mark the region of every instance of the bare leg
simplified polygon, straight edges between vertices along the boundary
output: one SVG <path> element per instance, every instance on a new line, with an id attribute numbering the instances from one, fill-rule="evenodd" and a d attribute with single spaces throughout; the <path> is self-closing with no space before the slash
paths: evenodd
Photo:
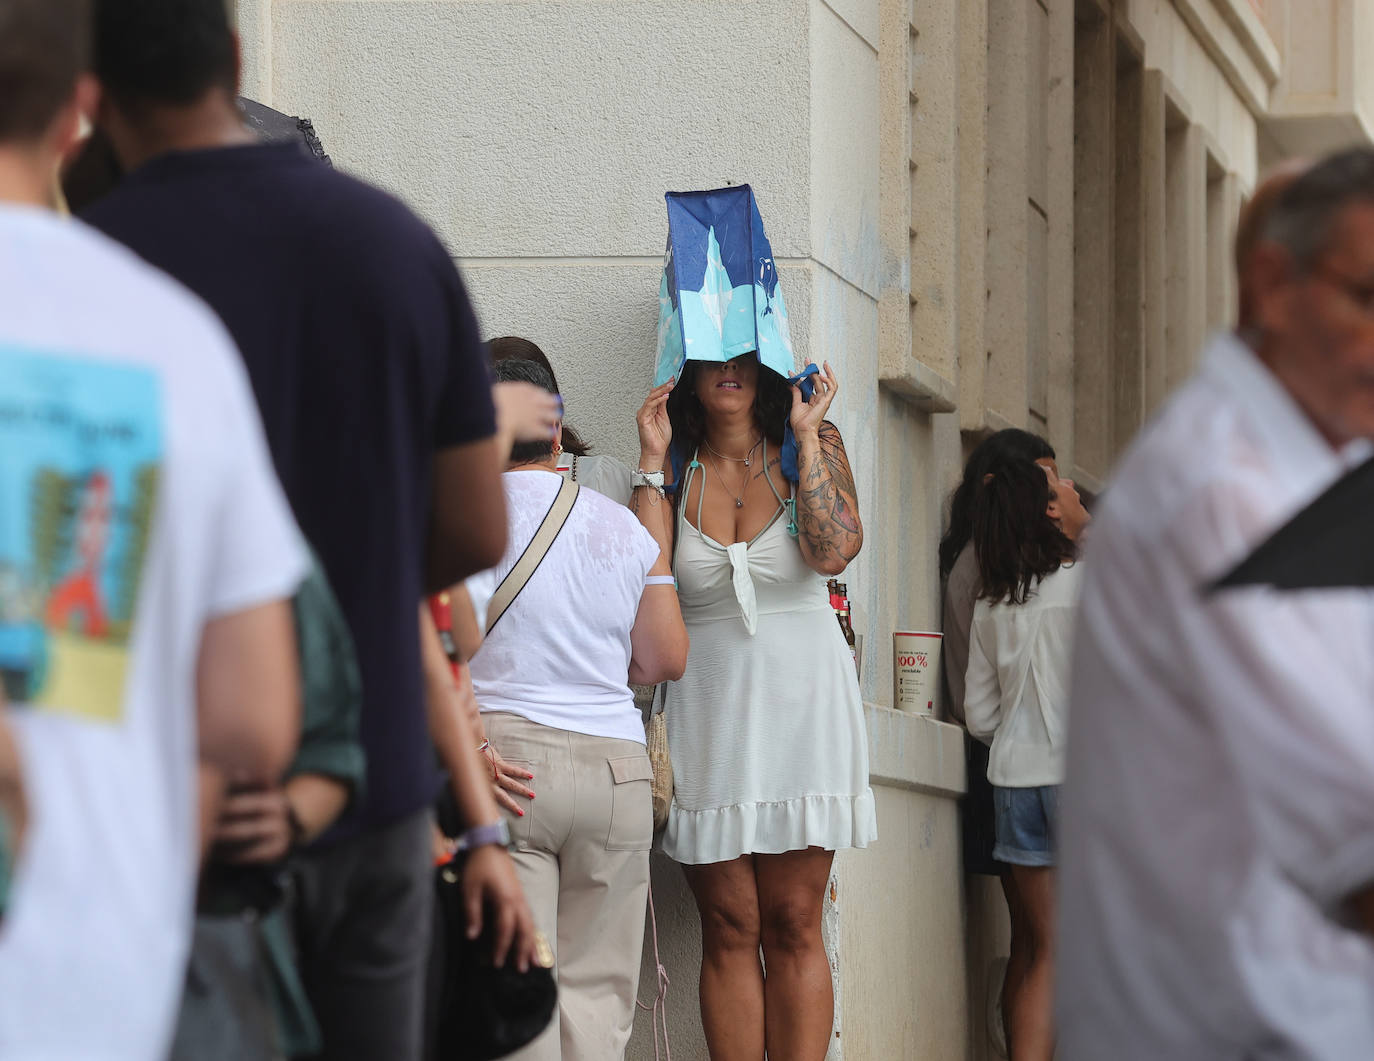
<path id="1" fill-rule="evenodd" d="M 1054 1045 L 1052 1013 L 1054 966 L 1053 944 L 1054 868 L 1013 866 L 1012 874 L 1023 911 L 1029 945 L 1029 959 L 1020 983 L 1010 998 L 1011 1005 L 1008 1015 L 1010 1061 L 1052 1061 Z"/>
<path id="2" fill-rule="evenodd" d="M 1001 1012 L 1004 1041 L 1009 1045 L 1012 1040 L 1010 1022 L 1012 1002 L 1024 980 L 1030 960 L 1031 944 L 1027 930 L 1026 919 L 1011 868 L 1007 866 L 1000 878 L 1008 908 L 1010 924 L 1010 948 L 1001 995 Z"/>
<path id="3" fill-rule="evenodd" d="M 764 979 L 759 953 L 760 941 L 759 906 L 753 856 L 745 856 L 728 862 L 682 867 L 696 901 L 702 926 L 703 956 L 699 983 L 702 1021 L 711 1061 L 762 1061 L 764 1054 Z"/>
<path id="4" fill-rule="evenodd" d="M 834 852 L 811 848 L 782 854 L 755 856 L 765 968 L 765 1014 L 768 1056 L 783 1061 L 823 1061 L 832 1031 L 834 1003 L 830 965 L 824 950 L 821 931 L 822 906 Z"/>

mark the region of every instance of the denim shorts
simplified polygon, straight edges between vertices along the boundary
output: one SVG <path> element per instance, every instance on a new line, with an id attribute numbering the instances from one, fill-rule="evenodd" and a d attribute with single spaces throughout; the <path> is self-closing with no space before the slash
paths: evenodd
<path id="1" fill-rule="evenodd" d="M 1024 788 L 993 787 L 996 844 L 993 849 L 993 857 L 1003 862 L 1020 866 L 1046 867 L 1055 865 L 1057 856 L 1057 809 L 1059 786 L 1047 786 Z"/>

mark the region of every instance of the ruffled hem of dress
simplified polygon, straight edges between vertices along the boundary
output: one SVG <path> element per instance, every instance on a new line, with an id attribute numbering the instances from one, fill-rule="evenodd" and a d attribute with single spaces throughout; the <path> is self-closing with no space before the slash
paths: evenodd
<path id="1" fill-rule="evenodd" d="M 682 864 L 705 864 L 728 861 L 745 854 L 773 854 L 815 847 L 831 850 L 866 847 L 877 838 L 875 799 L 870 788 L 856 795 L 812 795 L 779 802 L 744 803 L 698 811 L 683 810 L 675 801 L 670 808 L 667 826 L 658 843 L 660 851 Z"/>

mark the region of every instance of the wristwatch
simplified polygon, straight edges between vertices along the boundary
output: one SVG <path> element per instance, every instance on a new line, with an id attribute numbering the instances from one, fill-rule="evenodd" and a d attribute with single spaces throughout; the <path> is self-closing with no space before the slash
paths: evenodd
<path id="1" fill-rule="evenodd" d="M 631 474 L 632 489 L 643 486 L 655 489 L 660 495 L 664 495 L 664 474 L 662 470 L 647 472 L 641 469 L 637 469 Z"/>
<path id="2" fill-rule="evenodd" d="M 481 846 L 498 845 L 509 848 L 512 842 L 507 821 L 503 818 L 493 823 L 475 826 L 462 833 L 457 839 L 456 851 L 460 853 L 473 850 Z"/>

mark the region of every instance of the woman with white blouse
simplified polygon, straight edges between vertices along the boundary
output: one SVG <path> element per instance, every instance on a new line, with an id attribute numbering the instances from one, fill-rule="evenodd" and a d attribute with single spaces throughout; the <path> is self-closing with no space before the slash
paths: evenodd
<path id="1" fill-rule="evenodd" d="M 967 730 L 991 746 L 987 776 L 993 787 L 996 842 L 993 857 L 1010 865 L 1027 924 L 1021 943 L 1030 953 L 1013 956 L 1007 968 L 1021 970 L 1017 982 L 1008 981 L 1004 994 L 1011 1061 L 1052 1061 L 1054 1041 L 1051 1012 L 1053 987 L 1053 884 L 1057 798 L 1063 776 L 1071 642 L 1079 579 L 1076 540 L 1090 518 L 1070 480 L 1058 478 L 1057 467 L 1010 455 L 990 466 L 974 501 L 972 542 L 979 567 L 980 594 L 972 621 L 964 700 Z"/>

